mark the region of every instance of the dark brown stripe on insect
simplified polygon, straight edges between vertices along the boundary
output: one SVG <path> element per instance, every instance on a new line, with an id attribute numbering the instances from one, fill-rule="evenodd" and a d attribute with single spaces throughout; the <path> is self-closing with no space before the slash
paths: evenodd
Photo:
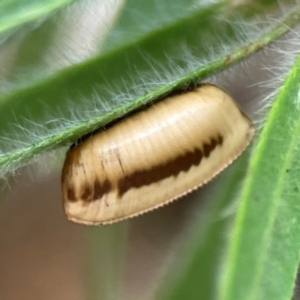
<path id="1" fill-rule="evenodd" d="M 102 196 L 110 192 L 112 188 L 112 186 L 108 179 L 104 179 L 106 180 L 102 183 L 96 180 L 94 183 L 94 191 L 92 200 L 96 200 L 101 199 Z"/>
<path id="2" fill-rule="evenodd" d="M 192 152 L 188 152 L 184 155 L 176 158 L 162 165 L 155 166 L 150 169 L 140 170 L 137 171 L 132 174 L 126 176 L 119 181 L 118 187 L 118 191 L 119 197 L 122 197 L 129 189 L 134 188 L 138 188 L 152 184 L 169 177 L 172 176 L 176 177 L 181 171 L 187 172 L 192 166 L 196 166 L 200 164 L 203 156 L 208 158 L 211 152 L 215 149 L 217 145 L 222 145 L 223 139 L 219 134 L 217 139 L 211 138 L 209 143 L 203 145 L 203 150 L 196 149 Z"/>
<path id="3" fill-rule="evenodd" d="M 71 188 L 70 185 L 67 189 L 67 193 L 68 201 L 76 201 L 75 193 L 73 185 Z"/>

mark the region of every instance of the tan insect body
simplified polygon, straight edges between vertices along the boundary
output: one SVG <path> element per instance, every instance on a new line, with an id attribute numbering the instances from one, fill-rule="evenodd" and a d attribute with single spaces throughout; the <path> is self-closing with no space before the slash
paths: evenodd
<path id="1" fill-rule="evenodd" d="M 62 188 L 65 212 L 70 220 L 80 223 L 97 225 L 113 223 L 139 215 L 169 203 L 188 193 L 209 181 L 226 167 L 241 154 L 250 142 L 254 134 L 254 127 L 252 122 L 240 109 L 230 96 L 214 85 L 205 84 L 186 92 L 170 96 L 145 110 L 134 114 L 113 125 L 108 129 L 95 133 L 81 143 L 72 146 L 68 151 L 62 173 Z"/>

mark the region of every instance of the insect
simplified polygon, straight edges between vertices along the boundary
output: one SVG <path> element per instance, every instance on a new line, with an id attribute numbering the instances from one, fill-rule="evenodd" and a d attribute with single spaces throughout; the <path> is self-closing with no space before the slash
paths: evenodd
<path id="1" fill-rule="evenodd" d="M 70 221 L 91 225 L 109 224 L 139 215 L 167 204 L 177 199 L 208 182 L 236 159 L 247 147 L 254 135 L 255 130 L 252 120 L 243 113 L 231 97 L 221 89 L 211 84 L 201 84 L 193 89 L 167 96 L 165 99 L 146 109 L 133 114 L 108 128 L 91 135 L 83 141 L 73 145 L 67 152 L 62 174 L 62 190 L 65 213 Z"/>

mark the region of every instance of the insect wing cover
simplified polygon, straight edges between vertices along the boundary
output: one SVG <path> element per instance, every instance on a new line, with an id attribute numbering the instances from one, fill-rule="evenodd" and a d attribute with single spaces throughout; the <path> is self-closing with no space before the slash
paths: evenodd
<path id="1" fill-rule="evenodd" d="M 105 130 L 93 134 L 82 142 L 74 145 L 68 150 L 62 173 L 62 189 L 65 213 L 69 219 L 75 222 L 92 225 L 109 224 L 139 215 L 167 204 L 177 199 L 208 182 L 236 159 L 245 149 L 253 138 L 255 130 L 252 120 L 243 113 L 233 99 L 221 89 L 211 84 L 204 84 L 188 91 L 170 96 L 145 110 L 136 113 L 124 119 Z"/>

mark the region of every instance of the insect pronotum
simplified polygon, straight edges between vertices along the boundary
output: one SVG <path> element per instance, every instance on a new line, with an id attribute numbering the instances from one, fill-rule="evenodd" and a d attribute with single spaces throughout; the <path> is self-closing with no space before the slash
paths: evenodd
<path id="1" fill-rule="evenodd" d="M 177 199 L 208 182 L 225 168 L 243 152 L 250 142 L 254 134 L 254 126 L 250 118 L 245 115 L 231 97 L 218 87 L 210 84 L 202 84 L 193 89 L 166 97 L 165 99 L 150 107 L 126 118 L 106 129 L 93 134 L 82 142 L 72 145 L 67 154 L 62 173 L 62 188 L 65 212 L 68 218 L 75 222 L 93 225 L 113 223 L 142 214 L 167 204 Z"/>

